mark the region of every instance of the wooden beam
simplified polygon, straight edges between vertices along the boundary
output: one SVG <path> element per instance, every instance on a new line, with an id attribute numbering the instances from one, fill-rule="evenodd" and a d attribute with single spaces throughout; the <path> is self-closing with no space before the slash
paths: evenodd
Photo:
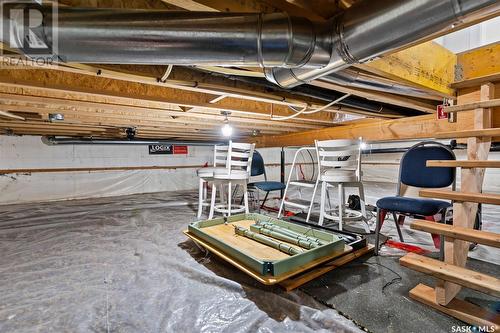
<path id="1" fill-rule="evenodd" d="M 491 136 L 493 141 L 500 140 L 500 135 L 498 131 L 500 127 L 500 112 L 492 112 L 492 129 L 480 130 L 482 129 L 474 130 L 474 111 L 458 113 L 458 121 L 455 123 L 450 123 L 445 120 L 436 120 L 435 116 L 430 115 L 391 120 L 365 120 L 361 122 L 321 129 L 274 136 L 263 136 L 253 140 L 261 147 L 275 147 L 309 145 L 313 144 L 315 139 L 320 140 L 355 138 L 362 137 L 366 140 L 371 141 L 435 138 L 465 138 L 477 135 L 482 137 Z M 473 102 L 473 97 L 480 97 L 474 93 L 471 97 L 467 97 L 467 102 Z M 459 96 L 458 98 L 460 102 L 463 97 Z"/>
<path id="2" fill-rule="evenodd" d="M 465 192 L 461 192 L 446 190 L 441 190 L 429 189 L 427 190 L 420 190 L 419 195 L 422 197 L 434 198 L 451 200 L 461 202 L 481 203 L 495 205 L 500 205 L 500 194 L 483 193 Z"/>
<path id="3" fill-rule="evenodd" d="M 448 86 L 455 81 L 454 74 L 457 56 L 445 48 L 434 42 L 427 42 L 399 52 L 387 55 L 381 58 L 361 65 L 357 65 L 357 67 L 382 76 L 407 83 L 416 87 L 422 88 L 444 96 L 452 97 L 455 91 Z"/>
<path id="4" fill-rule="evenodd" d="M 467 269 L 449 264 L 445 262 L 427 257 L 414 253 L 409 253 L 399 259 L 401 265 L 420 272 L 431 275 L 438 279 L 452 282 L 493 296 L 500 297 L 500 280 L 494 277 Z"/>
<path id="5" fill-rule="evenodd" d="M 455 167 L 464 168 L 500 168 L 500 161 L 494 160 L 486 160 L 482 161 L 478 160 L 438 160 L 429 160 L 425 163 L 427 167 L 452 167 L 457 168 Z"/>
<path id="6" fill-rule="evenodd" d="M 7 118 L 21 120 L 25 120 L 25 118 L 11 113 L 12 112 L 0 110 L 0 117 L 5 117 Z"/>
<path id="7" fill-rule="evenodd" d="M 170 4 L 180 8 L 185 9 L 191 11 L 204 11 L 208 12 L 213 11 L 218 11 L 213 8 L 205 5 L 196 1 L 190 0 L 161 0 L 162 2 Z"/>
<path id="8" fill-rule="evenodd" d="M 266 136 L 260 137 L 255 140 L 259 147 L 275 147 L 309 145 L 314 144 L 314 140 L 323 140 L 338 139 L 357 138 L 361 137 L 367 141 L 399 140 L 406 139 L 441 137 L 446 137 L 450 138 L 464 136 L 468 136 L 478 134 L 475 132 L 462 132 L 463 134 L 455 132 L 457 124 L 444 121 L 437 121 L 434 115 L 426 115 L 415 117 L 392 120 L 377 120 L 365 121 L 358 124 L 343 125 L 321 129 L 275 136 Z M 500 134 L 500 129 L 491 134 L 496 135 Z"/>
<path id="9" fill-rule="evenodd" d="M 192 125 L 197 128 L 204 128 L 208 126 L 219 126 L 226 119 L 221 114 L 211 111 L 207 113 L 192 112 L 185 114 L 179 111 L 152 107 L 134 106 L 126 104 L 117 104 L 90 102 L 79 100 L 67 100 L 63 98 L 55 97 L 44 97 L 29 95 L 6 94 L 1 92 L 0 87 L 0 110 L 14 111 L 28 113 L 37 113 L 47 120 L 49 113 L 59 112 L 65 114 L 77 117 L 95 117 L 94 120 L 115 118 L 121 121 L 128 121 L 135 120 L 143 122 L 156 122 L 159 126 L 167 124 L 174 127 Z M 270 120 L 253 118 L 242 115 L 233 115 L 229 118 L 236 127 L 277 131 L 283 131 L 287 132 L 299 129 L 312 128 L 321 128 L 322 126 L 307 124 L 274 122 Z"/>
<path id="10" fill-rule="evenodd" d="M 500 105 L 500 99 L 493 99 L 489 100 L 465 104 L 450 106 L 444 108 L 444 111 L 449 112 L 456 112 L 467 111 L 479 108 L 488 108 L 499 107 Z"/>
<path id="11" fill-rule="evenodd" d="M 459 239 L 489 246 L 500 248 L 500 234 L 456 226 L 416 219 L 410 225 L 410 229 L 424 231 L 430 233 L 442 235 L 454 239 Z"/>
<path id="12" fill-rule="evenodd" d="M 69 96 L 83 93 L 103 96 L 127 98 L 140 101 L 167 103 L 171 104 L 173 108 L 178 106 L 193 107 L 199 107 L 216 110 L 219 112 L 223 110 L 251 114 L 260 114 L 285 116 L 295 114 L 287 106 L 261 102 L 253 100 L 242 100 L 238 98 L 226 98 L 215 104 L 208 103 L 214 97 L 207 94 L 197 93 L 190 91 L 131 82 L 66 72 L 62 73 L 43 69 L 34 69 L 32 70 L 0 70 L 0 83 L 4 86 L 8 86 L 24 88 L 34 88 L 63 91 L 67 91 Z M 323 112 L 299 117 L 293 121 L 332 123 L 332 114 Z"/>
<path id="13" fill-rule="evenodd" d="M 500 80 L 500 71 L 499 73 L 481 76 L 469 79 L 458 81 L 451 84 L 451 87 L 455 89 L 466 88 L 474 87 L 478 87 L 482 84 L 490 82 L 499 82 Z"/>
<path id="14" fill-rule="evenodd" d="M 456 81 L 475 79 L 479 77 L 491 75 L 496 75 L 500 73 L 500 41 L 492 44 L 458 54 L 457 57 L 457 68 L 458 77 Z"/>
<path id="15" fill-rule="evenodd" d="M 410 291 L 410 297 L 439 311 L 469 324 L 481 327 L 493 327 L 493 331 L 496 332 L 500 327 L 500 314 L 488 310 L 466 301 L 455 298 L 446 306 L 443 306 L 435 302 L 436 297 L 436 293 L 434 289 L 423 284 L 419 284 Z"/>

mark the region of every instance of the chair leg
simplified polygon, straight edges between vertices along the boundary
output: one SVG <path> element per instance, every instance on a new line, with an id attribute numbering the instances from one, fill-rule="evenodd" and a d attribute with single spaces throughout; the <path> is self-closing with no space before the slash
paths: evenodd
<path id="1" fill-rule="evenodd" d="M 404 242 L 403 236 L 401 230 L 399 222 L 399 219 L 396 213 L 397 212 L 394 212 L 392 213 L 393 217 L 396 227 L 399 237 L 400 241 L 403 242 Z"/>
<path id="2" fill-rule="evenodd" d="M 230 218 L 231 214 L 231 212 L 232 206 L 231 208 L 232 200 L 231 183 L 230 181 L 228 184 L 227 202 L 227 204 L 228 214 L 227 214 Z"/>
<path id="3" fill-rule="evenodd" d="M 379 249 L 379 241 L 380 231 L 384 221 L 387 212 L 385 210 L 379 209 L 377 206 L 376 219 L 376 225 L 375 232 L 376 236 L 375 243 L 375 255 L 378 255 Z"/>
<path id="4" fill-rule="evenodd" d="M 261 210 L 264 206 L 270 192 L 268 191 L 267 191 L 263 200 L 262 205 L 261 203 L 260 208 Z"/>
<path id="5" fill-rule="evenodd" d="M 342 231 L 343 216 L 344 210 L 344 203 L 345 199 L 344 192 L 344 187 L 342 183 L 339 183 L 338 185 L 339 199 L 338 213 L 339 221 L 339 230 Z"/>
<path id="6" fill-rule="evenodd" d="M 366 210 L 366 205 L 364 191 L 364 187 L 362 183 L 360 183 L 358 184 L 358 188 L 360 199 L 361 211 L 363 218 L 364 225 L 365 227 L 365 231 L 366 233 L 370 233 L 371 232 L 369 227 L 367 215 Z"/>
<path id="7" fill-rule="evenodd" d="M 215 182 L 212 186 L 211 200 L 210 207 L 209 217 L 208 218 L 209 220 L 213 218 L 215 206 L 216 196 L 216 191 L 217 185 L 216 187 Z"/>
<path id="8" fill-rule="evenodd" d="M 321 189 L 320 209 L 320 216 L 318 221 L 318 225 L 323 225 L 323 222 L 325 213 L 325 209 L 326 191 L 326 182 L 322 182 Z"/>
<path id="9" fill-rule="evenodd" d="M 243 186 L 244 193 L 243 195 L 244 199 L 245 211 L 246 214 L 249 214 L 249 208 L 248 191 L 247 185 L 246 182 Z"/>
<path id="10" fill-rule="evenodd" d="M 306 218 L 306 222 L 309 222 L 310 217 L 315 200 L 317 188 L 319 183 L 319 179 L 317 179 L 315 185 L 313 189 L 313 191 L 310 204 L 308 210 L 307 216 Z"/>
<path id="11" fill-rule="evenodd" d="M 199 191 L 198 208 L 197 217 L 198 219 L 201 217 L 204 198 L 203 199 L 203 194 L 204 180 L 201 178 L 199 178 Z"/>
<path id="12" fill-rule="evenodd" d="M 326 184 L 326 191 L 325 189 L 326 197 L 326 201 L 328 204 L 328 211 L 331 213 L 333 209 L 331 203 L 330 192 L 328 188 L 328 184 Z"/>
<path id="13" fill-rule="evenodd" d="M 441 239 L 440 235 L 436 234 L 431 234 L 435 248 L 440 249 L 441 249 Z M 425 220 L 429 221 L 436 222 L 434 218 L 434 216 L 427 216 L 426 215 Z"/>
<path id="14" fill-rule="evenodd" d="M 445 239 L 443 235 L 440 235 L 440 241 L 439 256 L 439 260 L 444 261 L 444 255 Z M 441 216 L 441 223 L 446 224 L 446 217 L 447 209 L 444 209 Z"/>

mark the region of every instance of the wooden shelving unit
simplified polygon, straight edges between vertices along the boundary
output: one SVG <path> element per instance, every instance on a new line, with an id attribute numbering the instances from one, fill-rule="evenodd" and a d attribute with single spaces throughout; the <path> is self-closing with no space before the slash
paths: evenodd
<path id="1" fill-rule="evenodd" d="M 425 164 L 429 167 L 449 167 L 472 168 L 500 168 L 500 161 L 484 160 L 486 161 L 472 160 L 459 160 L 455 161 L 451 160 L 436 160 L 432 161 L 430 160 Z"/>
<path id="2" fill-rule="evenodd" d="M 462 97 L 459 92 L 458 105 L 446 109 L 451 112 L 456 112 L 460 115 L 473 112 L 474 130 L 478 135 L 467 139 L 467 161 L 427 161 L 427 167 L 452 167 L 461 168 L 461 182 L 460 191 L 440 190 L 421 190 L 419 196 L 453 200 L 453 225 L 446 225 L 420 220 L 415 221 L 411 226 L 412 229 L 424 231 L 444 236 L 444 261 L 441 261 L 410 253 L 400 259 L 402 265 L 435 277 L 437 282 L 434 288 L 421 284 L 410 290 L 410 297 L 458 319 L 473 325 L 494 327 L 496 332 L 500 327 L 500 315 L 466 301 L 455 298 L 463 286 L 500 298 L 500 280 L 496 277 L 491 276 L 465 268 L 469 249 L 469 241 L 489 246 L 500 247 L 500 234 L 475 230 L 473 228 L 479 203 L 500 205 L 500 195 L 482 192 L 485 168 L 500 168 L 500 161 L 488 161 L 488 155 L 491 144 L 491 137 L 486 134 L 492 132 L 492 112 L 490 108 L 499 106 L 499 100 L 495 98 L 495 84 L 487 82 L 481 84 L 478 95 L 471 94 L 470 86 Z"/>

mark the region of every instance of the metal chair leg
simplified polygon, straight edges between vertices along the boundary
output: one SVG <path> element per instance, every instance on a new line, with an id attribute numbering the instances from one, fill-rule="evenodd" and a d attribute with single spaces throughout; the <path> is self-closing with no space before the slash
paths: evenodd
<path id="1" fill-rule="evenodd" d="M 439 256 L 439 260 L 444 261 L 444 260 L 445 252 L 444 254 L 445 248 L 445 237 L 442 235 L 440 235 L 440 239 Z M 441 218 L 441 223 L 446 224 L 446 216 L 448 209 L 446 208 L 442 211 Z"/>
<path id="2" fill-rule="evenodd" d="M 379 249 L 379 238 L 381 226 L 380 215 L 381 217 L 380 210 L 377 206 L 376 215 L 376 219 L 375 236 L 376 234 L 375 241 L 375 245 L 374 254 L 377 255 L 378 255 Z"/>
<path id="3" fill-rule="evenodd" d="M 260 207 L 261 210 L 264 206 L 270 192 L 271 191 L 267 191 L 262 203 Z"/>
<path id="4" fill-rule="evenodd" d="M 397 230 L 399 237 L 400 241 L 403 242 L 404 242 L 403 236 L 401 230 L 399 223 L 399 220 L 397 215 L 396 212 L 393 212 L 393 219 L 394 219 Z"/>

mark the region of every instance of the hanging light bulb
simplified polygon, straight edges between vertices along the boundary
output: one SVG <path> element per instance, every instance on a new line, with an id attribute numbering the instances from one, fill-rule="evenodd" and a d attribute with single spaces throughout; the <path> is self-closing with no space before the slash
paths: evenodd
<path id="1" fill-rule="evenodd" d="M 232 126 L 229 124 L 228 117 L 229 112 L 223 112 L 221 113 L 225 116 L 224 123 L 224 124 L 221 130 L 222 130 L 222 135 L 226 137 L 228 137 L 232 136 L 233 130 Z"/>
<path id="2" fill-rule="evenodd" d="M 222 132 L 223 136 L 229 137 L 232 136 L 233 129 L 230 125 L 226 123 L 222 128 Z"/>

